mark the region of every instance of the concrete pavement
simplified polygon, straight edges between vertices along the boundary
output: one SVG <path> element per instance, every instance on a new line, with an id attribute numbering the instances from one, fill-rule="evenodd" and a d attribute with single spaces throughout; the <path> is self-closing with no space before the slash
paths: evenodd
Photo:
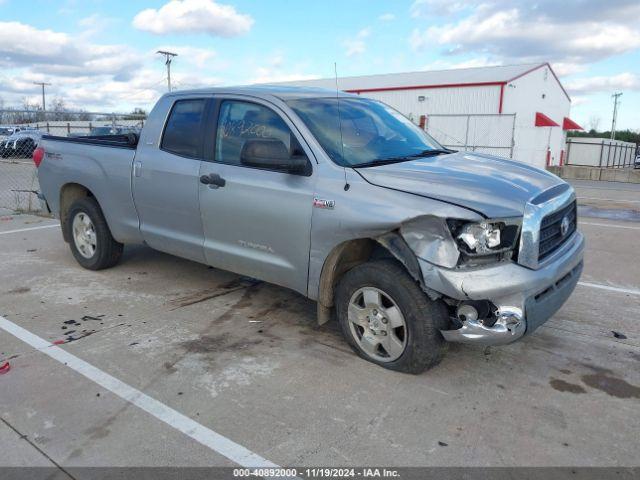
<path id="1" fill-rule="evenodd" d="M 363 465 L 414 466 L 633 466 L 638 464 L 640 419 L 640 294 L 637 248 L 640 222 L 581 217 L 581 228 L 588 239 L 583 282 L 558 314 L 531 336 L 514 345 L 487 349 L 452 344 L 442 365 L 417 377 L 391 372 L 359 359 L 347 346 L 334 323 L 319 328 L 315 323 L 315 304 L 296 294 L 269 284 L 250 282 L 231 274 L 140 247 L 127 247 L 121 264 L 100 273 L 83 270 L 74 261 L 53 220 L 19 214 L 0 222 L 0 316 L 49 342 L 64 341 L 57 347 L 202 426 L 275 464 L 300 466 Z M 63 466 L 231 466 L 236 463 L 172 423 L 174 419 L 155 415 L 0 329 L 0 365 L 8 359 L 12 369 L 0 377 L 0 438 L 4 452 L 0 466 L 56 463 Z M 599 190 L 599 186 L 577 185 L 578 196 L 618 196 L 629 206 L 640 200 L 640 190 Z M 615 287 L 631 293 L 600 288 Z"/>

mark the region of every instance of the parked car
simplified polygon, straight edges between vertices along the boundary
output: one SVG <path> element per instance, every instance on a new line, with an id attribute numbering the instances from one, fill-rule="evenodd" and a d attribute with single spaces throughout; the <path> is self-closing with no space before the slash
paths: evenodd
<path id="1" fill-rule="evenodd" d="M 640 168 L 640 153 L 639 151 L 636 155 L 634 162 L 634 167 L 635 169 Z"/>
<path id="2" fill-rule="evenodd" d="M 439 363 L 447 341 L 500 346 L 532 333 L 559 309 L 572 292 L 582 272 L 584 239 L 577 227 L 576 197 L 572 187 L 556 176 L 532 166 L 484 154 L 448 151 L 398 112 L 378 101 L 327 90 L 286 87 L 248 87 L 175 92 L 162 97 L 151 113 L 138 141 L 133 135 L 107 141 L 46 136 L 34 155 L 44 202 L 61 220 L 63 236 L 78 264 L 92 271 L 111 267 L 119 261 L 125 244 L 143 243 L 158 250 L 286 287 L 317 301 L 319 324 L 335 315 L 348 342 L 359 355 L 386 368 L 416 373 Z"/>
<path id="3" fill-rule="evenodd" d="M 24 126 L 4 126 L 0 127 L 0 138 L 5 137 L 3 138 L 7 138 L 12 135 L 21 131 L 30 130 L 38 130 L 34 127 Z"/>
<path id="4" fill-rule="evenodd" d="M 5 139 L 10 136 L 13 132 L 13 129 L 10 127 L 0 126 L 0 139 Z"/>
<path id="5" fill-rule="evenodd" d="M 41 132 L 37 130 L 24 130 L 13 134 L 6 139 L 0 142 L 0 157 L 4 158 L 13 157 L 28 158 L 32 157 L 34 151 L 41 140 L 42 136 Z"/>

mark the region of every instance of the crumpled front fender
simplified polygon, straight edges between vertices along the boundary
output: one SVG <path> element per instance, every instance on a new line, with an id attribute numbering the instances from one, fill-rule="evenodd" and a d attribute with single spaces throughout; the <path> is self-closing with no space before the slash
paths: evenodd
<path id="1" fill-rule="evenodd" d="M 404 223 L 400 226 L 399 232 L 415 255 L 419 258 L 433 264 L 448 268 L 454 268 L 458 263 L 460 253 L 444 218 L 431 215 L 426 215 L 411 220 Z"/>

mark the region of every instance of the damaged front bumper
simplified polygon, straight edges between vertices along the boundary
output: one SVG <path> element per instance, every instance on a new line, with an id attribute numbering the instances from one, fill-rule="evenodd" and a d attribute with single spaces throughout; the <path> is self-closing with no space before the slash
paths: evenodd
<path id="1" fill-rule="evenodd" d="M 446 341 L 452 342 L 476 344 L 489 345 L 501 345 L 511 343 L 524 335 L 527 325 L 522 313 L 519 309 L 503 309 L 497 313 L 498 319 L 492 326 L 486 326 L 479 321 L 475 321 L 469 320 L 462 322 L 462 326 L 458 329 L 450 330 L 440 330 Z"/>
<path id="2" fill-rule="evenodd" d="M 493 325 L 487 327 L 479 320 L 468 320 L 460 322 L 462 326 L 456 329 L 440 331 L 447 341 L 485 345 L 501 345 L 510 343 L 533 331 L 545 322 L 563 305 L 574 289 L 582 272 L 584 245 L 584 237 L 578 230 L 565 244 L 552 261 L 536 271 L 512 262 L 496 264 L 488 267 L 472 269 L 445 269 L 418 258 L 425 285 L 446 297 L 459 301 L 488 301 L 495 305 L 497 319 Z"/>

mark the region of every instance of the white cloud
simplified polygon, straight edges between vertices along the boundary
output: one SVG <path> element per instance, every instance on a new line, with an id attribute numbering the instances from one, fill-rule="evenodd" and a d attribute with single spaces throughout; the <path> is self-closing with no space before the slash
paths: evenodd
<path id="1" fill-rule="evenodd" d="M 581 73 L 587 70 L 587 66 L 579 64 L 566 62 L 552 62 L 551 66 L 556 74 L 561 77 L 572 75 L 577 73 Z"/>
<path id="2" fill-rule="evenodd" d="M 137 105 L 148 109 L 166 90 L 166 80 L 156 71 L 149 69 L 142 69 L 134 73 L 127 82 L 121 82 L 108 79 L 92 79 L 88 81 L 73 83 L 65 88 L 65 93 L 64 97 L 69 107 L 82 108 L 93 107 L 99 111 L 110 110 L 120 110 L 125 105 Z"/>
<path id="3" fill-rule="evenodd" d="M 221 78 L 213 76 L 205 76 L 201 75 L 197 73 L 191 74 L 177 73 L 176 75 L 172 74 L 172 88 L 177 90 L 213 87 L 222 85 L 225 82 Z"/>
<path id="4" fill-rule="evenodd" d="M 467 1 L 435 0 L 415 0 L 410 7 L 410 13 L 413 18 L 427 17 L 431 15 L 442 16 L 450 15 L 475 6 L 481 2 Z"/>
<path id="5" fill-rule="evenodd" d="M 232 37 L 247 33 L 251 28 L 254 22 L 251 16 L 237 12 L 233 6 L 217 3 L 212 0 L 171 0 L 159 9 L 146 9 L 138 13 L 133 20 L 133 26 L 138 29 L 161 35 L 171 33 L 206 33 L 213 36 Z"/>
<path id="6" fill-rule="evenodd" d="M 600 76 L 580 78 L 564 83 L 567 90 L 572 93 L 587 94 L 598 92 L 613 92 L 617 90 L 640 90 L 640 76 L 628 72 L 610 76 Z"/>
<path id="7" fill-rule="evenodd" d="M 571 106 L 574 107 L 590 103 L 590 99 L 586 97 L 582 96 L 575 96 L 575 95 L 571 97 Z"/>
<path id="8" fill-rule="evenodd" d="M 78 25 L 83 29 L 82 36 L 87 37 L 94 36 L 112 27 L 120 21 L 118 19 L 101 15 L 96 13 L 86 17 L 82 18 L 78 21 Z"/>
<path id="9" fill-rule="evenodd" d="M 282 53 L 277 52 L 266 58 L 265 64 L 254 66 L 250 66 L 248 69 L 256 73 L 253 77 L 249 79 L 248 83 L 253 84 L 261 84 L 285 82 L 300 80 L 307 80 L 319 78 L 319 76 L 314 74 L 304 73 L 308 65 L 300 64 L 289 64 Z"/>
<path id="10" fill-rule="evenodd" d="M 14 59 L 19 61 L 22 59 L 39 59 L 43 60 L 49 57 L 59 58 L 64 54 L 66 50 L 72 46 L 72 42 L 67 34 L 55 32 L 47 29 L 40 30 L 28 25 L 18 22 L 0 22 L 0 56 L 4 59 Z"/>
<path id="11" fill-rule="evenodd" d="M 378 18 L 380 21 L 387 22 L 395 20 L 396 17 L 395 14 L 391 13 L 387 13 L 380 15 Z"/>
<path id="12" fill-rule="evenodd" d="M 33 81 L 45 81 L 52 84 L 47 90 L 49 96 L 63 98 L 67 107 L 98 111 L 110 110 L 123 111 L 135 106 L 149 109 L 161 94 L 166 91 L 166 68 L 155 51 L 160 49 L 174 51 L 180 54 L 175 61 L 178 67 L 172 70 L 173 84 L 178 88 L 195 88 L 222 84 L 222 80 L 210 73 L 223 69 L 228 65 L 211 49 L 187 46 L 163 45 L 153 50 L 139 51 L 125 45 L 100 44 L 89 41 L 86 30 L 76 35 L 41 29 L 18 22 L 0 22 L 0 94 L 7 105 L 21 105 L 23 98 L 31 98 L 38 91 Z M 80 21 L 80 26 L 90 30 L 100 24 L 98 17 L 88 17 Z"/>
<path id="13" fill-rule="evenodd" d="M 472 0 L 454 2 L 458 11 L 464 10 L 462 16 L 458 15 L 450 21 L 425 29 L 415 29 L 410 36 L 410 43 L 414 49 L 419 50 L 440 45 L 447 54 L 480 53 L 507 63 L 551 61 L 559 65 L 566 74 L 577 73 L 581 65 L 604 59 L 640 48 L 640 35 L 637 28 L 637 20 L 640 16 L 640 3 L 635 0 L 619 0 L 615 2 L 603 2 L 599 0 L 569 0 L 564 2 L 541 0 L 533 3 L 527 0 L 485 0 L 481 3 Z M 414 7 L 434 8 L 442 2 L 438 0 L 425 0 L 414 3 Z"/>
<path id="14" fill-rule="evenodd" d="M 370 35 L 371 31 L 368 27 L 361 30 L 357 33 L 355 37 L 345 40 L 343 43 L 346 49 L 345 53 L 347 57 L 351 57 L 363 54 L 366 50 L 366 40 Z"/>
<path id="15" fill-rule="evenodd" d="M 45 81 L 52 84 L 47 91 L 50 96 L 63 98 L 68 107 L 97 110 L 112 109 L 121 106 L 134 104 L 147 108 L 164 90 L 164 65 L 158 65 L 156 69 L 144 69 L 144 63 L 153 59 L 152 53 L 144 54 L 125 45 L 100 44 L 89 41 L 85 31 L 75 35 L 37 28 L 18 22 L 0 22 L 0 77 L 2 85 L 2 95 L 7 105 L 21 105 L 23 97 L 29 98 L 38 90 L 33 81 Z M 96 25 L 95 18 L 81 22 L 83 26 L 89 28 Z"/>
<path id="16" fill-rule="evenodd" d="M 142 59 L 136 52 L 126 45 L 103 45 L 91 43 L 80 37 L 75 37 L 65 33 L 56 32 L 48 29 L 38 29 L 29 25 L 18 22 L 0 22 L 0 67 L 8 68 L 17 67 L 25 67 L 43 74 L 53 74 L 63 76 L 92 75 L 107 74 L 125 77 L 131 70 L 140 66 Z"/>

